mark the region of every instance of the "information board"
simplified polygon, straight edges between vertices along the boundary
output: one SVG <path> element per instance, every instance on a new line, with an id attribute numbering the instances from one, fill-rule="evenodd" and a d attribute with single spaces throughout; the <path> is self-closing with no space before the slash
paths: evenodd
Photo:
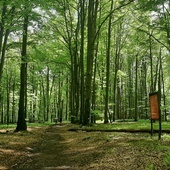
<path id="1" fill-rule="evenodd" d="M 150 115 L 152 120 L 159 120 L 159 105 L 158 96 L 158 92 L 154 92 L 156 93 L 152 93 L 149 95 L 150 107 Z"/>

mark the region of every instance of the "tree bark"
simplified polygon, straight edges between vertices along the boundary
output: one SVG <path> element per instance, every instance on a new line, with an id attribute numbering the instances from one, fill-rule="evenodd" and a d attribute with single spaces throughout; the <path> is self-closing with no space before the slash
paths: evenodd
<path id="1" fill-rule="evenodd" d="M 134 120 L 137 121 L 138 119 L 138 109 L 137 111 L 138 105 L 137 107 L 138 101 L 138 54 L 136 54 L 136 63 L 135 76 L 135 115 Z"/>
<path id="2" fill-rule="evenodd" d="M 81 11 L 80 13 L 81 17 L 80 15 L 81 31 L 81 40 L 80 55 L 80 75 L 81 79 L 80 88 L 80 97 L 81 95 L 80 100 L 81 100 L 80 105 L 80 122 L 81 124 L 83 120 L 82 120 L 84 113 L 84 31 L 85 25 L 84 27 L 85 19 L 85 0 L 80 0 L 80 6 L 81 4 L 80 11 Z"/>
<path id="3" fill-rule="evenodd" d="M 18 118 L 16 130 L 15 130 L 16 132 L 21 131 L 25 131 L 27 130 L 27 126 L 25 118 L 26 118 L 25 101 L 26 85 L 27 85 L 26 81 L 26 77 L 27 61 L 27 37 L 28 21 L 28 16 L 27 14 L 24 18 L 23 33 L 22 51 L 21 55 L 21 59 L 22 63 L 21 62 L 20 79 L 20 96 L 19 103 Z"/>
<path id="4" fill-rule="evenodd" d="M 109 97 L 109 88 L 110 84 L 109 82 L 110 78 L 109 80 L 110 76 L 110 54 L 111 38 L 111 28 L 112 16 L 111 14 L 109 18 L 108 29 L 108 37 L 107 35 L 108 39 L 107 46 L 107 50 L 106 65 L 106 91 L 105 106 L 104 121 L 104 123 L 108 123 L 108 111 L 109 107 L 108 109 Z M 113 10 L 113 0 L 111 2 L 110 12 L 111 11 Z"/>
<path id="5" fill-rule="evenodd" d="M 86 125 L 89 123 L 89 118 L 91 110 L 91 95 L 92 95 L 91 91 L 92 83 L 91 85 L 92 79 L 92 72 L 93 68 L 94 52 L 95 41 L 96 27 L 97 12 L 98 4 L 98 0 L 91 0 L 89 1 L 88 12 L 88 21 L 87 40 L 87 60 L 86 73 L 85 90 L 86 88 L 85 95 L 85 111 L 83 117 L 83 124 Z"/>
<path id="6" fill-rule="evenodd" d="M 50 102 L 50 95 L 49 97 L 50 93 L 49 95 L 50 91 L 50 84 L 49 83 L 50 79 L 49 78 L 50 70 L 49 66 L 47 66 L 47 70 L 46 81 L 46 105 L 47 103 L 46 108 L 46 120 L 44 121 L 49 121 L 49 116 Z"/>
<path id="7" fill-rule="evenodd" d="M 150 64 L 151 78 L 151 83 L 150 92 L 154 92 L 154 88 L 153 79 L 153 62 L 152 49 L 152 42 L 151 35 L 149 36 L 150 46 L 149 45 L 150 53 Z"/>

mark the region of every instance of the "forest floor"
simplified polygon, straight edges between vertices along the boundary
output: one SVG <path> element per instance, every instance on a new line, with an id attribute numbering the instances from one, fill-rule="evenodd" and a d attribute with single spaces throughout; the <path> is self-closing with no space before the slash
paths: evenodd
<path id="1" fill-rule="evenodd" d="M 74 128 L 79 125 L 64 124 L 62 125 L 56 125 L 45 127 L 29 127 L 27 132 L 20 132 L 14 133 L 11 128 L 8 133 L 4 130 L 0 130 L 0 169 L 7 170 L 79 170 L 149 170 L 166 170 L 170 169 L 170 147 L 170 140 L 166 138 L 166 133 L 161 140 L 158 140 L 157 134 L 151 138 L 149 134 L 145 133 L 101 132 L 87 132 L 79 130 L 77 131 L 69 131 L 69 129 Z"/>

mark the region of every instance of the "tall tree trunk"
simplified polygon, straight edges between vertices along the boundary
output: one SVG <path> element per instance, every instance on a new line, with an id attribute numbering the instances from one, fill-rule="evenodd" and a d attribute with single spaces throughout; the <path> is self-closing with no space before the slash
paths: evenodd
<path id="1" fill-rule="evenodd" d="M 80 54 L 80 75 L 81 79 L 80 88 L 80 97 L 81 95 L 80 100 L 81 100 L 80 105 L 80 123 L 82 123 L 82 119 L 84 114 L 84 30 L 85 26 L 84 28 L 85 18 L 85 0 L 80 0 L 80 3 L 81 7 L 80 9 L 81 13 L 80 11 L 81 18 L 80 16 L 81 30 L 81 39 Z"/>
<path id="2" fill-rule="evenodd" d="M 108 37 L 107 35 L 108 39 L 107 46 L 107 50 L 106 65 L 106 91 L 105 106 L 104 121 L 104 123 L 108 123 L 108 110 L 109 94 L 109 88 L 110 84 L 109 82 L 110 78 L 109 80 L 110 76 L 110 54 L 111 38 L 111 28 L 112 16 L 111 14 L 109 18 L 108 29 Z M 113 10 L 113 0 L 111 2 L 110 12 L 111 11 Z"/>
<path id="3" fill-rule="evenodd" d="M 6 11 L 7 13 L 7 8 L 6 3 L 4 0 L 3 4 L 1 16 L 0 29 L 0 53 L 2 49 L 3 39 L 4 32 L 4 28 L 5 20 L 4 22 Z"/>
<path id="4" fill-rule="evenodd" d="M 4 97 L 2 92 L 0 97 L 1 101 L 1 105 L 0 109 L 1 117 L 1 124 L 5 123 L 4 122 Z"/>
<path id="5" fill-rule="evenodd" d="M 66 115 L 65 116 L 65 120 L 68 120 L 68 110 L 69 96 L 69 78 L 67 76 L 66 84 L 67 84 L 66 97 L 66 102 L 65 111 Z"/>
<path id="6" fill-rule="evenodd" d="M 78 14 L 78 17 L 77 26 L 75 30 L 75 34 L 74 38 L 75 37 L 73 50 L 74 58 L 74 70 L 75 84 L 74 89 L 75 87 L 75 95 L 74 93 L 75 101 L 75 115 L 78 120 L 78 116 L 80 116 L 79 107 L 80 88 L 80 84 L 79 80 L 80 76 L 80 66 L 79 68 L 80 62 L 78 52 L 78 46 L 79 40 L 78 42 L 79 30 L 80 21 L 80 17 Z M 78 10 L 79 12 L 79 9 Z"/>
<path id="7" fill-rule="evenodd" d="M 41 97 L 40 98 L 42 99 L 40 103 L 41 110 L 40 108 L 41 112 L 42 110 L 43 116 L 43 121 L 46 121 L 46 107 L 47 105 L 46 100 L 46 96 L 44 84 L 43 75 L 41 75 L 41 83 L 40 87 L 41 85 L 40 90 L 40 95 Z"/>
<path id="8" fill-rule="evenodd" d="M 6 47 L 8 38 L 10 32 L 8 28 L 5 33 L 3 45 L 1 55 L 0 68 L 0 83 L 2 78 L 3 69 L 5 58 Z"/>
<path id="9" fill-rule="evenodd" d="M 59 73 L 59 80 L 58 84 L 59 82 L 58 86 L 59 84 L 58 89 L 58 119 L 60 119 L 62 115 L 62 95 L 61 88 L 62 84 L 61 79 L 61 73 Z"/>
<path id="10" fill-rule="evenodd" d="M 7 14 L 9 15 L 6 15 L 8 11 L 7 10 L 7 6 L 6 1 L 4 1 L 2 7 L 1 19 L 0 24 L 0 111 L 1 109 L 2 104 L 1 97 L 2 99 L 1 94 L 2 96 L 1 91 L 1 83 L 3 71 L 4 64 L 5 58 L 6 47 L 8 38 L 10 32 L 9 28 L 5 30 L 5 21 L 6 17 L 11 16 L 10 18 L 11 24 L 10 22 L 10 27 L 12 24 L 12 20 L 14 15 L 15 7 L 12 7 L 9 13 Z"/>
<path id="11" fill-rule="evenodd" d="M 154 83 L 153 81 L 154 85 L 153 86 L 153 91 L 156 91 L 157 87 L 158 80 L 159 72 L 159 57 L 157 57 L 157 61 L 155 71 Z M 153 68 L 152 69 L 153 71 Z"/>
<path id="12" fill-rule="evenodd" d="M 47 70 L 46 81 L 46 105 L 47 103 L 46 108 L 46 120 L 44 121 L 49 121 L 49 108 L 50 106 L 49 107 L 50 103 L 50 95 L 49 97 L 50 93 L 49 95 L 50 88 L 49 81 L 50 81 L 49 77 L 50 71 L 49 66 L 47 66 Z"/>
<path id="13" fill-rule="evenodd" d="M 93 78 L 92 89 L 93 87 L 92 94 L 92 110 L 94 111 L 95 110 L 96 98 L 96 78 L 97 64 L 97 53 L 96 51 L 94 62 L 94 69 Z"/>
<path id="14" fill-rule="evenodd" d="M 6 69 L 6 96 L 7 100 L 6 98 L 7 102 L 6 108 L 6 112 L 7 116 L 6 114 L 7 120 L 7 125 L 9 125 L 10 117 L 9 113 L 10 111 L 10 88 L 11 80 L 9 76 L 8 69 Z"/>
<path id="15" fill-rule="evenodd" d="M 120 51 L 119 47 L 120 43 L 119 45 L 120 41 L 119 42 L 120 38 L 119 36 L 121 35 L 118 35 L 118 37 L 115 37 L 116 42 L 115 46 L 116 44 L 115 59 L 115 63 L 114 61 L 115 65 L 114 72 L 114 77 L 113 92 L 113 96 L 114 94 L 113 101 L 114 105 L 113 106 L 113 110 L 112 121 L 115 121 L 116 117 L 116 114 L 120 114 L 117 112 L 117 110 L 118 105 L 116 104 L 119 104 L 117 99 L 116 101 L 117 94 L 117 90 L 116 92 L 117 86 L 117 77 L 119 66 Z"/>
<path id="16" fill-rule="evenodd" d="M 148 105 L 147 90 L 147 64 L 146 59 L 147 58 L 143 57 L 141 67 L 140 73 L 141 77 L 140 83 L 140 87 L 141 101 L 143 101 L 143 103 L 144 107 L 141 109 L 139 110 L 141 110 L 141 114 L 144 115 L 141 117 L 147 119 L 148 118 L 148 114 L 147 108 L 148 106 L 146 105 Z"/>
<path id="17" fill-rule="evenodd" d="M 43 78 L 40 79 L 39 92 L 40 90 L 39 99 L 40 97 L 39 106 L 38 121 L 41 122 L 42 120 L 46 120 L 44 118 L 44 111 L 45 113 L 44 107 L 44 103 L 43 105 L 44 101 L 44 89 L 43 82 Z"/>
<path id="18" fill-rule="evenodd" d="M 128 83 L 128 88 L 127 86 L 128 90 L 128 111 L 129 109 L 128 114 L 128 118 L 131 118 L 132 114 L 133 102 L 133 96 L 132 98 L 133 90 L 133 73 L 132 75 L 133 69 L 132 70 L 133 66 L 133 60 L 134 59 L 130 58 L 128 60 L 128 78 L 129 76 Z"/>
<path id="19" fill-rule="evenodd" d="M 16 81 L 14 76 L 13 80 L 12 91 L 12 123 L 16 122 L 15 111 L 15 102 L 16 104 L 15 99 L 15 88 L 16 84 L 15 80 Z"/>
<path id="20" fill-rule="evenodd" d="M 163 104 L 165 108 L 164 111 L 164 120 L 167 121 L 167 116 L 166 103 L 165 88 L 164 75 L 162 65 L 162 50 L 160 47 L 160 57 L 159 55 L 160 61 L 160 71 L 161 81 L 160 79 L 162 86 L 162 90 Z"/>
<path id="21" fill-rule="evenodd" d="M 92 87 L 92 103 L 91 104 L 92 112 L 96 109 L 96 78 L 97 66 L 98 52 L 99 39 L 99 35 L 97 38 L 96 49 L 95 53 L 94 66 L 93 74 Z M 91 123 L 95 123 L 96 119 L 95 117 L 95 113 L 92 113 L 91 114 Z"/>
<path id="22" fill-rule="evenodd" d="M 26 84 L 27 86 L 26 80 L 26 76 L 27 60 L 27 37 L 28 21 L 28 16 L 27 14 L 24 18 L 23 33 L 22 51 L 21 56 L 21 62 L 20 79 L 20 95 L 19 104 L 18 117 L 17 126 L 15 131 L 23 131 L 27 130 L 27 126 L 25 118 L 26 114 L 25 105 Z"/>
<path id="23" fill-rule="evenodd" d="M 73 34 L 76 34 L 74 37 L 78 38 L 77 37 L 77 28 L 75 33 L 74 31 L 73 33 L 73 26 L 71 12 L 68 0 L 64 0 L 63 2 L 64 8 L 67 8 L 68 10 L 68 16 L 65 11 L 64 14 L 64 18 L 65 22 L 66 30 L 67 43 L 71 59 L 71 77 L 70 94 L 69 100 L 70 104 L 70 111 L 71 117 L 76 117 L 77 115 L 76 111 L 77 107 L 77 105 L 76 105 L 78 100 L 77 99 L 78 92 L 77 83 L 78 78 L 77 71 L 78 66 L 77 61 L 77 51 L 76 51 L 78 41 L 77 43 L 76 39 L 73 44 L 72 40 L 73 40 Z M 79 23 L 79 19 L 78 17 L 78 21 Z"/>
<path id="24" fill-rule="evenodd" d="M 136 63 L 135 76 L 135 115 L 134 120 L 137 121 L 138 119 L 138 112 L 137 108 L 138 100 L 138 54 L 136 54 Z"/>
<path id="25" fill-rule="evenodd" d="M 27 118 L 27 60 L 25 63 L 25 72 L 24 70 L 25 74 L 24 72 L 25 76 L 25 88 L 24 93 L 25 91 L 25 95 L 24 99 L 25 97 L 24 106 L 25 114 L 25 118 Z"/>
<path id="26" fill-rule="evenodd" d="M 87 42 L 87 60 L 86 73 L 85 90 L 86 88 L 85 95 L 85 112 L 83 116 L 83 124 L 86 125 L 89 123 L 89 119 L 91 108 L 91 91 L 92 83 L 91 85 L 92 79 L 92 72 L 93 68 L 94 52 L 95 41 L 96 29 L 96 24 L 97 14 L 98 4 L 98 0 L 91 0 L 89 1 L 88 12 L 88 19 Z"/>
<path id="27" fill-rule="evenodd" d="M 150 92 L 153 92 L 154 90 L 153 77 L 153 61 L 152 48 L 152 40 L 151 36 L 152 36 L 151 33 L 149 37 L 150 47 L 149 45 L 150 53 L 150 65 L 151 79 L 151 83 Z"/>

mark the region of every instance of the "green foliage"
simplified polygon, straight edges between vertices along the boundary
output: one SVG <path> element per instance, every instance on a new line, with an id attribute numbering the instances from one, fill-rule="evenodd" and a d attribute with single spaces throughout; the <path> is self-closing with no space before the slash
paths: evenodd
<path id="1" fill-rule="evenodd" d="M 7 1 L 0 1 L 0 10 L 3 6 L 3 2 L 7 3 L 7 12 L 5 16 L 5 29 L 8 28 L 11 32 L 8 40 L 7 49 L 2 86 L 4 93 L 4 106 L 6 105 L 7 83 L 7 71 L 11 81 L 15 80 L 15 85 L 19 84 L 20 53 L 23 22 L 23 18 L 29 11 L 29 18 L 28 53 L 28 108 L 30 113 L 34 111 L 33 106 L 36 102 L 38 109 L 34 112 L 38 118 L 39 113 L 43 117 L 44 110 L 41 109 L 46 107 L 46 101 L 45 97 L 47 88 L 47 73 L 46 68 L 49 67 L 50 71 L 49 85 L 51 89 L 50 94 L 50 113 L 56 115 L 57 111 L 57 102 L 59 102 L 59 85 L 60 87 L 60 96 L 69 111 L 71 96 L 66 96 L 66 92 L 73 91 L 70 88 L 72 83 L 77 92 L 80 92 L 81 78 L 80 57 L 81 27 L 82 25 L 80 16 L 81 10 L 79 1 L 58 1 L 52 0 L 48 2 L 44 0 L 34 2 L 21 0 L 20 2 L 7 0 Z M 151 81 L 151 65 L 150 54 L 152 51 L 153 62 L 152 67 L 155 74 L 159 67 L 158 58 L 161 46 L 162 50 L 162 62 L 164 82 L 166 94 L 166 104 L 162 104 L 161 110 L 169 109 L 170 97 L 169 91 L 170 87 L 169 82 L 169 52 L 166 47 L 169 46 L 168 41 L 169 19 L 169 12 L 168 1 L 158 0 L 137 0 L 119 10 L 113 11 L 111 27 L 111 46 L 110 59 L 109 106 L 111 110 L 116 107 L 115 115 L 119 118 L 133 118 L 134 114 L 135 88 L 135 70 L 138 71 L 137 93 L 138 91 L 137 99 L 138 109 L 141 118 L 147 115 L 149 111 L 148 95 L 150 91 Z M 96 28 L 100 27 L 95 46 L 96 63 L 95 88 L 95 109 L 92 113 L 100 117 L 103 115 L 105 97 L 106 79 L 106 68 L 107 40 L 108 20 L 106 19 L 110 14 L 110 9 L 111 1 L 107 0 L 99 1 L 99 8 L 98 8 Z M 85 67 L 87 62 L 86 58 L 87 54 L 87 13 L 88 1 L 86 1 L 84 8 L 85 12 L 84 33 L 84 47 L 83 56 L 84 66 L 83 71 L 86 72 Z M 125 0 L 119 0 L 114 2 L 114 9 L 125 4 Z M 17 107 L 19 87 L 17 85 L 14 94 Z M 74 95 L 74 102 L 79 96 L 79 100 L 82 95 L 78 93 Z M 157 88 L 157 83 L 158 79 L 156 73 L 153 78 Z M 137 54 L 138 58 L 138 67 L 136 70 L 135 58 Z M 12 82 L 10 86 L 10 100 L 12 100 Z M 116 91 L 113 93 L 113 86 L 116 81 Z M 11 13 L 15 4 L 15 16 Z M 27 10 L 23 10 L 23 4 L 27 5 Z M 12 105 L 10 105 L 10 117 L 12 113 Z M 74 107 L 81 107 L 73 103 Z M 77 113 L 79 121 L 80 112 Z M 116 64 L 116 57 L 119 58 Z M 83 75 L 84 80 L 87 75 Z M 15 113 L 18 111 L 16 106 Z M 116 101 L 113 101 L 115 95 Z M 74 72 L 77 68 L 77 73 Z M 114 77 L 117 73 L 117 78 Z M 105 19 L 105 22 L 101 25 Z"/>
<path id="2" fill-rule="evenodd" d="M 121 130 L 119 129 L 132 130 L 150 130 L 151 124 L 150 125 L 150 120 L 140 120 L 136 122 L 135 122 L 132 120 L 118 120 L 114 123 L 110 124 L 95 124 L 90 128 L 97 130 L 110 130 L 114 129 Z M 170 129 L 170 125 L 169 122 L 162 122 L 162 129 L 167 130 L 169 130 Z M 159 128 L 159 123 L 157 120 L 153 125 L 153 129 L 156 130 L 160 129 Z M 87 127 L 88 129 L 91 127 Z M 85 126 L 83 129 L 86 128 Z"/>
<path id="3" fill-rule="evenodd" d="M 79 118 L 75 116 L 71 116 L 70 120 L 71 122 L 71 123 L 75 124 L 79 124 L 80 122 Z"/>
<path id="4" fill-rule="evenodd" d="M 8 124 L 10 125 L 5 124 L 1 124 L 0 127 L 0 129 L 4 129 L 15 128 L 17 126 L 14 124 Z"/>
<path id="5" fill-rule="evenodd" d="M 158 6 L 166 2 L 164 1 L 166 0 L 139 0 L 140 9 L 142 9 L 146 11 L 147 10 L 153 11 L 157 11 L 158 10 Z"/>
<path id="6" fill-rule="evenodd" d="M 30 127 L 35 127 L 48 126 L 54 125 L 54 123 L 49 122 L 37 123 L 39 122 L 35 123 L 28 123 L 27 126 Z"/>
<path id="7" fill-rule="evenodd" d="M 150 164 L 147 169 L 148 170 L 154 170 L 154 165 L 152 164 Z"/>
<path id="8" fill-rule="evenodd" d="M 168 152 L 165 157 L 164 159 L 165 161 L 166 166 L 169 167 L 170 165 L 170 152 Z"/>
<path id="9" fill-rule="evenodd" d="M 93 109 L 92 114 L 97 115 L 102 115 L 102 111 L 100 110 L 94 110 Z"/>
<path id="10" fill-rule="evenodd" d="M 82 141 L 85 141 L 91 139 L 91 137 L 89 136 L 87 136 L 83 138 Z"/>

